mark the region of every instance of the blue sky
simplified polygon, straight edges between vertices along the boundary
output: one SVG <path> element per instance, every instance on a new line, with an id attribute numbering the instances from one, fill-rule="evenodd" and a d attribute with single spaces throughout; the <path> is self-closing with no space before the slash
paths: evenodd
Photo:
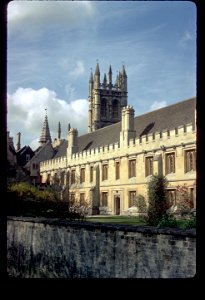
<path id="1" fill-rule="evenodd" d="M 135 116 L 196 96 L 196 7 L 194 3 L 189 1 L 13 1 L 9 3 L 7 13 L 8 19 L 7 58 L 8 128 L 15 144 L 17 131 L 22 133 L 21 146 L 30 145 L 35 149 L 38 145 L 45 114 L 45 108 L 47 108 L 50 129 L 53 140 L 57 135 L 57 123 L 61 120 L 62 138 L 66 138 L 68 122 L 73 128 L 78 128 L 79 134 L 87 133 L 88 97 L 88 84 L 91 67 L 95 71 L 96 60 L 99 60 L 101 76 L 101 82 L 111 64 L 113 73 L 113 81 L 115 81 L 116 75 L 124 63 L 128 78 L 128 103 L 135 108 Z"/>

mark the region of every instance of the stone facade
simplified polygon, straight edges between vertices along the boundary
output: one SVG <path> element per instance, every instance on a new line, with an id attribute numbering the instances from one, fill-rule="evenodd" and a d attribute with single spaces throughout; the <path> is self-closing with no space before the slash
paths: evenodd
<path id="1" fill-rule="evenodd" d="M 118 225 L 118 226 L 91 224 L 87 222 L 82 223 L 40 219 L 9 217 L 7 223 L 7 269 L 9 275 L 13 277 L 28 278 L 193 278 L 196 274 L 196 230 L 160 229 L 145 227 L 138 227 Z"/>
<path id="2" fill-rule="evenodd" d="M 128 139 L 129 132 L 125 131 L 123 136 L 123 130 L 119 143 L 112 144 L 82 152 L 71 152 L 75 149 L 68 147 L 66 156 L 61 157 L 41 162 L 40 167 L 43 182 L 46 182 L 49 173 L 52 179 L 55 173 L 65 172 L 64 174 L 73 170 L 80 176 L 81 169 L 85 168 L 85 181 L 79 184 L 66 182 L 66 175 L 64 179 L 64 184 L 69 184 L 72 191 L 76 193 L 76 198 L 80 198 L 80 193 L 84 193 L 87 200 L 92 201 L 92 205 L 100 208 L 103 206 L 102 201 L 102 193 L 107 193 L 107 213 L 114 214 L 121 214 L 129 208 L 129 192 L 136 192 L 136 195 L 143 195 L 147 201 L 147 184 L 150 178 L 146 173 L 146 159 L 153 156 L 153 174 L 165 174 L 169 182 L 168 189 L 174 191 L 177 185 L 182 185 L 186 183 L 192 193 L 194 187 L 196 176 L 196 170 L 186 171 L 186 157 L 188 152 L 196 149 L 196 133 L 191 124 L 187 124 L 185 132 L 183 126 L 177 128 L 177 135 L 175 129 L 169 131 L 169 137 L 167 132 L 160 133 L 156 133 L 154 140 L 152 134 L 141 138 Z M 175 171 L 166 175 L 166 158 L 170 153 L 174 154 L 175 166 Z M 130 161 L 136 161 L 136 175 L 129 178 L 129 167 Z M 108 169 L 107 179 L 102 178 L 103 168 L 105 164 Z M 119 179 L 116 179 L 116 162 L 120 165 L 120 171 Z M 93 171 L 93 177 L 92 182 L 90 176 Z M 195 207 L 195 196 L 192 203 Z"/>
<path id="3" fill-rule="evenodd" d="M 99 67 L 97 63 L 94 82 L 91 75 L 92 90 L 90 86 L 89 107 L 89 133 L 78 137 L 78 130 L 74 128 L 69 128 L 67 139 L 59 142 L 58 148 L 52 158 L 41 160 L 40 167 L 40 173 L 43 183 L 48 182 L 52 183 L 54 178 L 59 177 L 62 188 L 69 186 L 70 195 L 79 200 L 87 201 L 92 208 L 92 213 L 111 214 L 129 214 L 130 208 L 135 205 L 135 201 L 138 196 L 144 197 L 147 205 L 147 184 L 150 179 L 151 175 L 158 174 L 166 175 L 168 182 L 168 192 L 172 209 L 177 210 L 178 201 L 176 186 L 186 184 L 189 190 L 192 209 L 195 205 L 196 155 L 196 121 L 195 98 L 189 99 L 161 109 L 136 117 L 133 107 L 127 105 L 127 91 L 118 95 L 121 118 L 116 124 L 114 119 L 111 125 L 103 123 L 101 117 L 103 96 L 107 88 L 109 93 L 109 83 L 112 91 L 116 87 L 111 84 L 111 76 L 108 83 L 104 79 L 104 85 L 99 83 Z M 95 107 L 98 107 L 98 121 L 92 121 L 90 114 L 96 115 Z M 106 102 L 111 103 L 116 100 L 115 93 Z M 103 91 L 99 98 L 94 97 L 99 89 Z M 125 69 L 120 76 L 127 79 Z M 76 180 L 71 180 L 74 175 Z M 98 124 L 97 128 L 92 124 Z"/>

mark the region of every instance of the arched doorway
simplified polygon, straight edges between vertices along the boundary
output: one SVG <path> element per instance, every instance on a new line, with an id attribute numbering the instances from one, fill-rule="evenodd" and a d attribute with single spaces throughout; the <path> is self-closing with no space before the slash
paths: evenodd
<path id="1" fill-rule="evenodd" d="M 120 196 L 118 195 L 116 196 L 115 197 L 115 213 L 116 215 L 120 215 Z"/>

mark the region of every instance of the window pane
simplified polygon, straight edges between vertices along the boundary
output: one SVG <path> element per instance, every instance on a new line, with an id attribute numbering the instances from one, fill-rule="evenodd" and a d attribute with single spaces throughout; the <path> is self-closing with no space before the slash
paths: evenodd
<path id="1" fill-rule="evenodd" d="M 167 193 L 169 205 L 171 208 L 172 205 L 176 205 L 176 190 L 167 190 Z"/>
<path id="2" fill-rule="evenodd" d="M 153 175 L 153 157 L 147 157 L 145 161 L 145 175 L 146 177 L 150 175 Z"/>
<path id="3" fill-rule="evenodd" d="M 135 205 L 136 195 L 136 191 L 130 191 L 129 194 L 129 207 L 134 206 Z"/>
<path id="4" fill-rule="evenodd" d="M 85 170 L 83 167 L 80 172 L 80 181 L 81 183 L 85 182 Z"/>
<path id="5" fill-rule="evenodd" d="M 101 104 L 101 115 L 102 117 L 106 117 L 107 115 L 107 109 L 106 105 L 107 107 L 106 99 L 102 99 Z"/>
<path id="6" fill-rule="evenodd" d="M 116 162 L 116 166 L 115 164 L 116 168 L 116 180 L 120 178 L 120 162 Z"/>
<path id="7" fill-rule="evenodd" d="M 136 160 L 129 160 L 129 178 L 134 177 L 136 177 Z"/>
<path id="8" fill-rule="evenodd" d="M 195 149 L 193 150 L 186 151 L 185 156 L 185 172 L 193 171 L 196 170 L 196 153 Z"/>
<path id="9" fill-rule="evenodd" d="M 116 99 L 113 103 L 113 108 L 112 106 L 113 112 L 113 117 L 118 117 L 118 102 Z"/>
<path id="10" fill-rule="evenodd" d="M 86 194 L 82 193 L 80 195 L 80 205 L 84 205 L 85 203 L 85 195 Z"/>
<path id="11" fill-rule="evenodd" d="M 102 192 L 102 206 L 107 206 L 108 202 L 107 199 L 108 201 L 108 193 L 106 192 Z"/>
<path id="12" fill-rule="evenodd" d="M 102 168 L 102 180 L 107 180 L 108 178 L 108 165 L 103 165 Z"/>
<path id="13" fill-rule="evenodd" d="M 166 174 L 175 173 L 175 153 L 168 153 L 170 154 L 166 154 L 165 162 L 166 166 L 165 165 Z"/>
<path id="14" fill-rule="evenodd" d="M 75 182 L 75 170 L 72 170 L 71 173 L 71 184 L 74 184 Z"/>

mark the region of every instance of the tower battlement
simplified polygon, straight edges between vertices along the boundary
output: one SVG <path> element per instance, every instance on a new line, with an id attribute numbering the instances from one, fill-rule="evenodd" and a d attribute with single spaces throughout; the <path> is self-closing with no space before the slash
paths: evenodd
<path id="1" fill-rule="evenodd" d="M 57 169 L 58 167 L 65 168 L 69 166 L 77 165 L 81 164 L 85 164 L 85 159 L 87 163 L 96 162 L 103 159 L 107 160 L 126 156 L 127 155 L 138 155 L 144 153 L 160 152 L 166 150 L 184 147 L 188 147 L 191 140 L 191 144 L 195 143 L 195 138 L 196 132 L 193 124 L 189 123 L 170 130 L 165 130 L 162 132 L 157 132 L 153 135 L 152 133 L 140 137 L 130 138 L 127 142 L 127 146 L 121 145 L 120 146 L 120 142 L 115 143 L 79 152 L 74 153 L 68 157 L 69 156 L 63 156 L 59 158 L 53 159 L 48 160 L 41 162 L 41 171 Z M 183 139 L 184 143 L 181 142 Z"/>

